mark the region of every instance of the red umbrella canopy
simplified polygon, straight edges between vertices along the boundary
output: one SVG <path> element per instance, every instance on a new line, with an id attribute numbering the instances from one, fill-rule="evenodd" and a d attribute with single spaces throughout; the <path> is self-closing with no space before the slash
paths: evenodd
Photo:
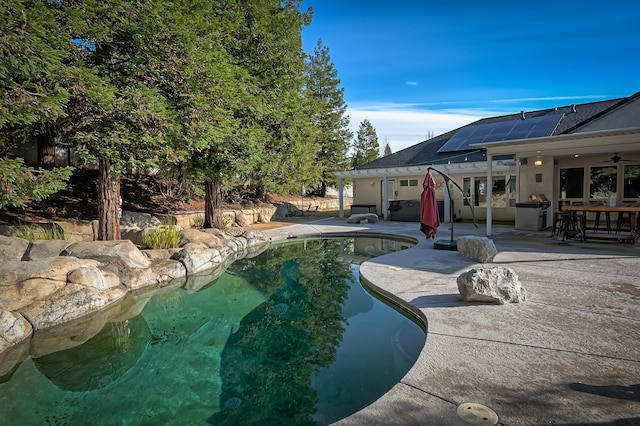
<path id="1" fill-rule="evenodd" d="M 435 182 L 431 173 L 427 173 L 423 183 L 423 191 L 421 195 L 420 212 L 420 231 L 424 233 L 427 239 L 435 238 L 440 221 L 438 211 L 437 201 L 435 195 Z"/>

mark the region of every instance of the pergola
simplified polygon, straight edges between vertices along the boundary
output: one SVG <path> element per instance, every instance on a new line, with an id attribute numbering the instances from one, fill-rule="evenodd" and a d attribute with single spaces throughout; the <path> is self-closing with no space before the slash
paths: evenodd
<path id="1" fill-rule="evenodd" d="M 587 132 L 578 132 L 569 134 L 535 138 L 473 144 L 472 147 L 485 149 L 487 156 L 487 187 L 492 188 L 493 156 L 502 155 L 516 155 L 517 176 L 520 176 L 520 163 L 519 159 L 546 156 L 557 158 L 568 158 L 577 156 L 618 153 L 640 152 L 640 127 L 609 130 L 602 130 Z M 487 206 L 486 232 L 487 236 L 492 236 L 492 208 L 491 197 L 488 197 Z"/>

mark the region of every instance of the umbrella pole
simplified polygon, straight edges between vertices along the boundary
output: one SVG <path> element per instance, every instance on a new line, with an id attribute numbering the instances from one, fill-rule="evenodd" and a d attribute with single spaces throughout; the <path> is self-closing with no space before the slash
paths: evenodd
<path id="1" fill-rule="evenodd" d="M 451 232 L 450 241 L 447 243 L 439 243 L 438 241 L 434 242 L 434 248 L 450 250 L 457 250 L 457 244 L 454 240 L 453 198 L 449 186 L 449 182 L 456 186 L 462 193 L 464 198 L 471 209 L 473 221 L 474 226 L 477 228 L 474 209 L 472 204 L 466 195 L 463 190 L 451 177 L 444 173 L 432 167 L 428 167 L 427 171 L 434 171 L 438 173 L 445 179 L 445 183 L 450 200 L 450 228 Z"/>

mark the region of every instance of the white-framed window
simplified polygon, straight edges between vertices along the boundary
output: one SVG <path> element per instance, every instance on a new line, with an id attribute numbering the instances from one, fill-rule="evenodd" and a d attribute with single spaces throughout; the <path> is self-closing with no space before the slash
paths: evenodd
<path id="1" fill-rule="evenodd" d="M 400 187 L 417 187 L 418 185 L 418 180 L 416 179 L 403 179 L 405 180 L 400 180 Z"/>
<path id="2" fill-rule="evenodd" d="M 516 176 L 492 176 L 492 188 L 491 192 L 492 200 L 492 208 L 498 208 L 515 207 L 516 199 Z M 483 207 L 487 207 L 487 197 L 489 193 L 487 186 L 487 180 L 485 176 L 472 178 L 464 176 L 462 188 L 466 196 L 473 201 L 474 206 Z M 468 205 L 466 199 L 463 205 Z"/>

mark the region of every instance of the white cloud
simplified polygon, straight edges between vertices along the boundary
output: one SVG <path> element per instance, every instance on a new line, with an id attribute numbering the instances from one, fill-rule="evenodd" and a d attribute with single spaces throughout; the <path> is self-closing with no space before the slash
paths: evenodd
<path id="1" fill-rule="evenodd" d="M 381 147 L 387 139 L 393 153 L 426 140 L 429 133 L 435 136 L 445 133 L 485 117 L 503 114 L 492 111 L 466 109 L 436 110 L 429 110 L 420 105 L 412 104 L 400 104 L 385 103 L 381 104 L 370 104 L 348 105 L 347 113 L 350 117 L 350 128 L 356 138 L 358 129 L 363 119 L 368 119 L 375 129 Z"/>
<path id="2" fill-rule="evenodd" d="M 416 86 L 419 84 L 415 81 L 407 81 L 406 84 L 410 86 Z"/>

